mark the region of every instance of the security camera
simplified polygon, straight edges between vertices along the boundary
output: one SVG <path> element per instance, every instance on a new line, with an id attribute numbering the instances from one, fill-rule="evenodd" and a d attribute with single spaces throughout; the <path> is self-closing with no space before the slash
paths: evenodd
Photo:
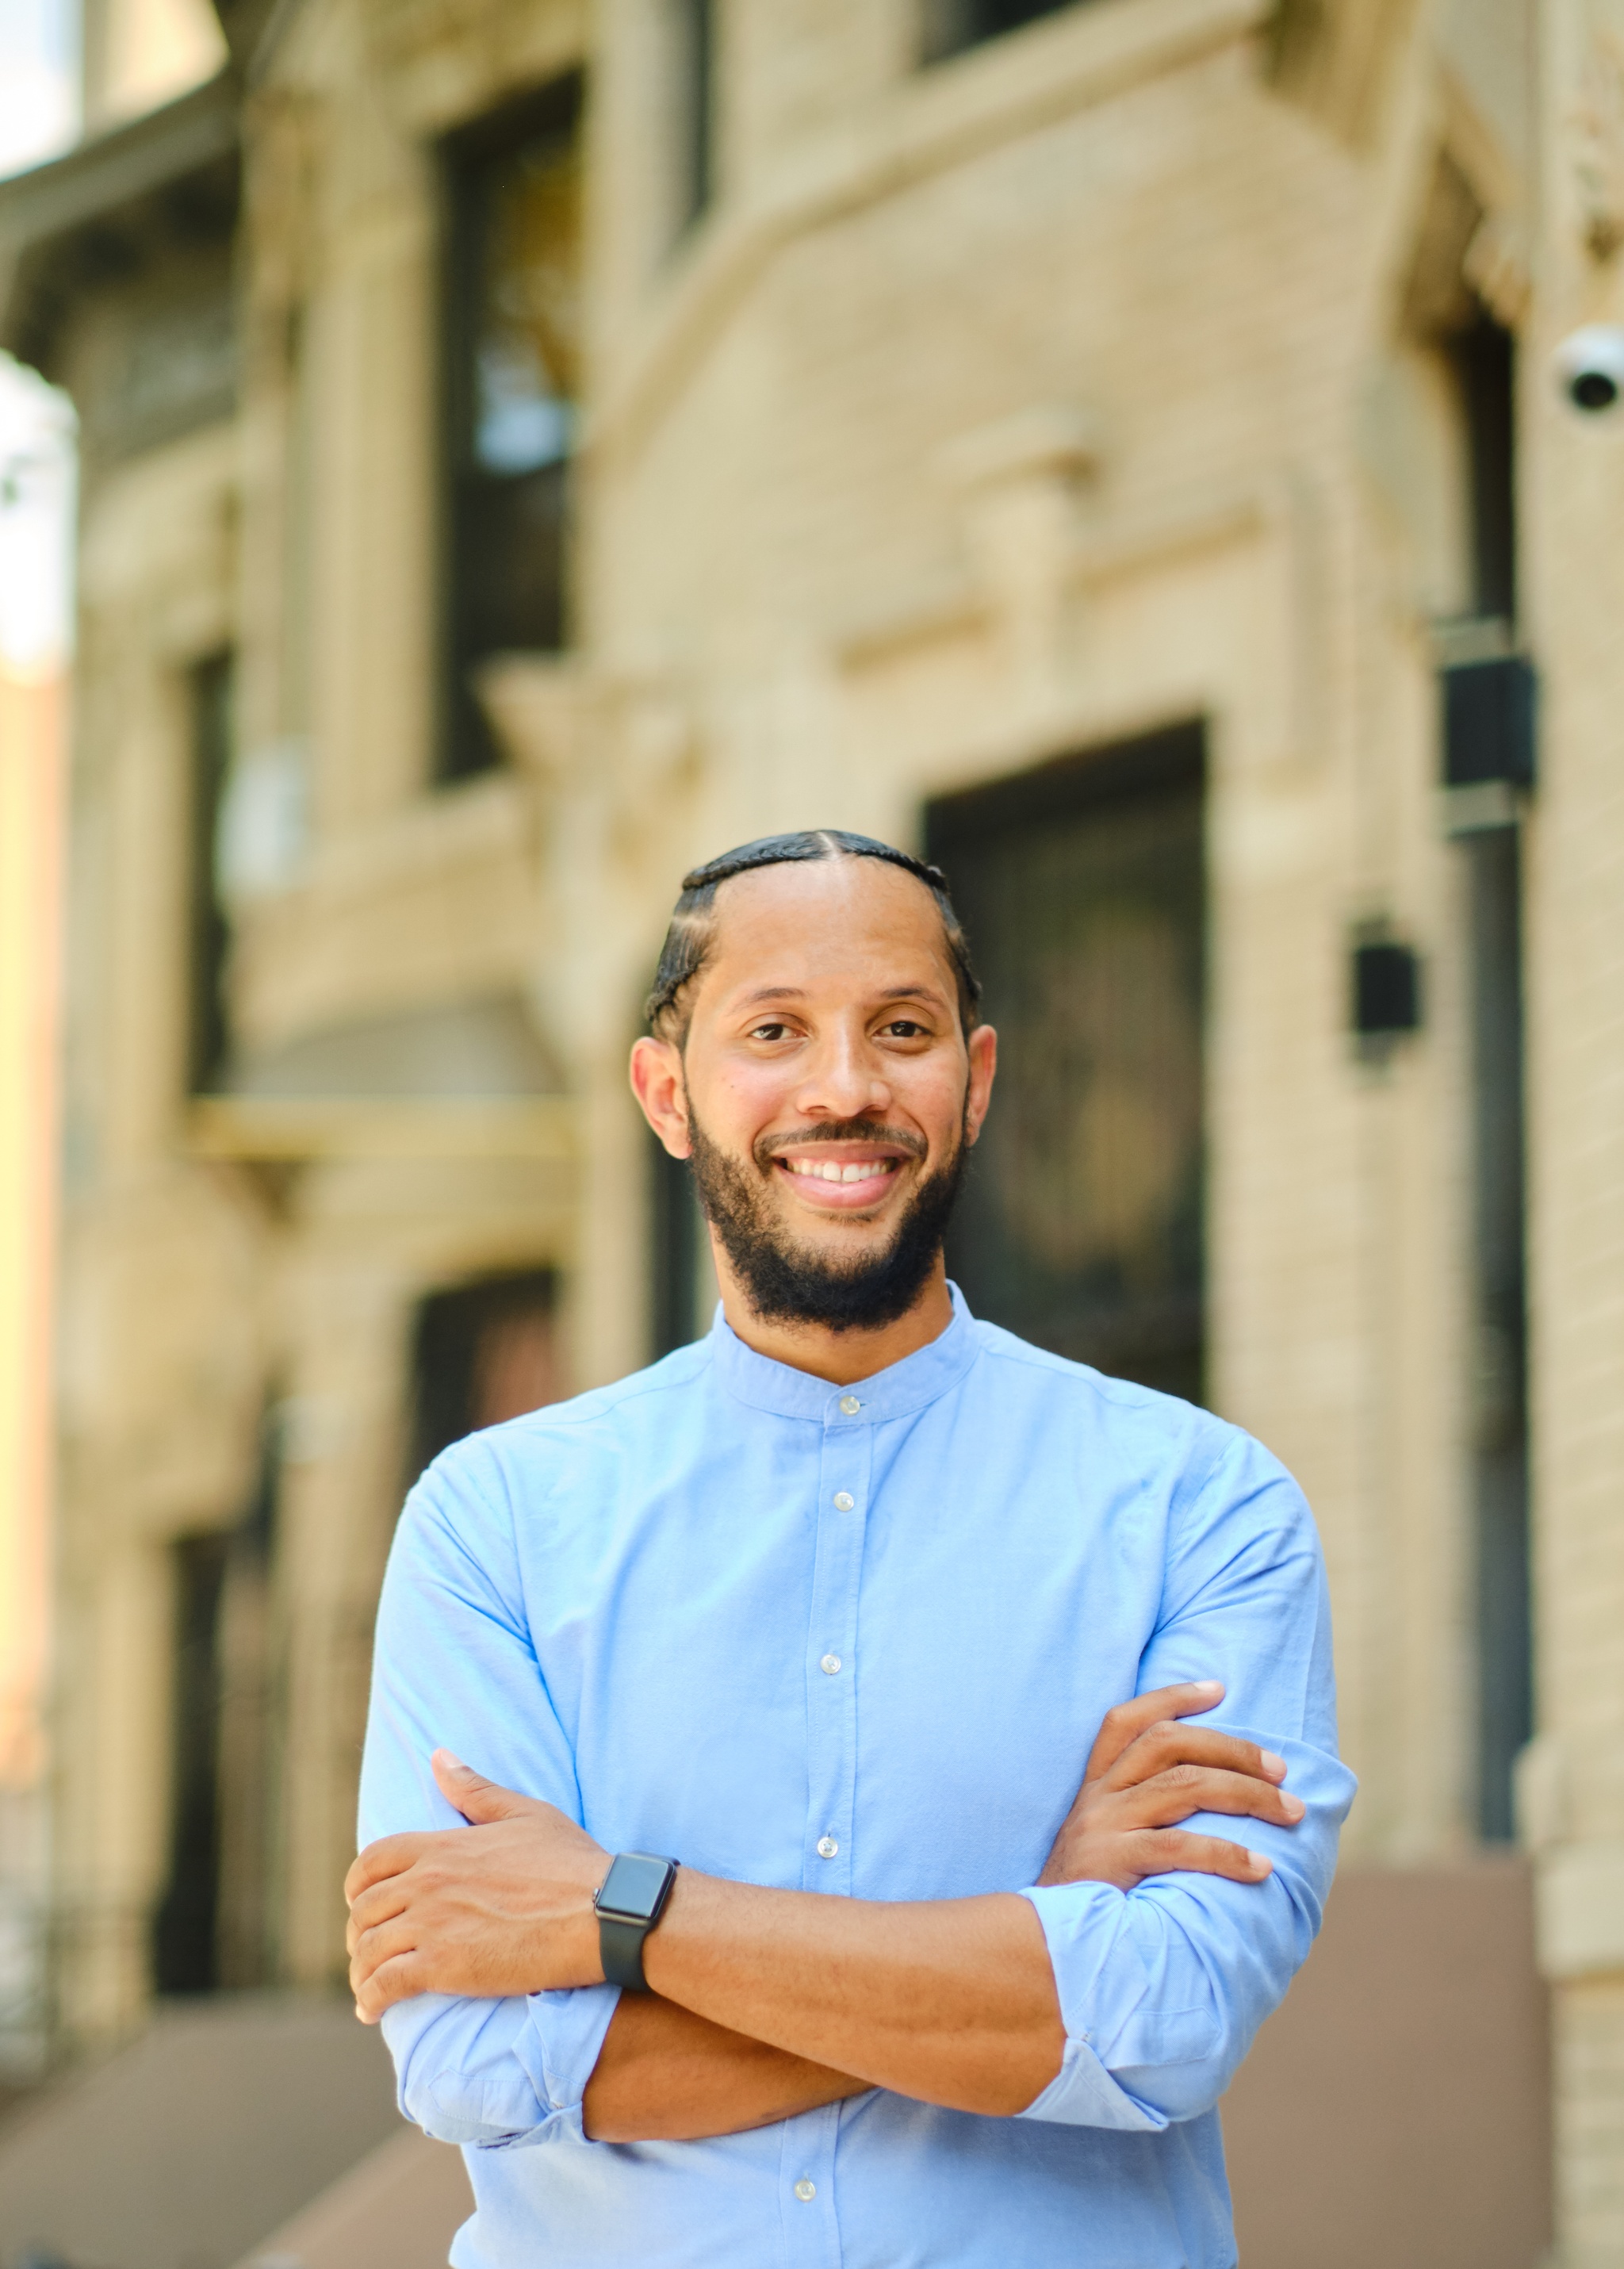
<path id="1" fill-rule="evenodd" d="M 1611 412 L 1624 396 L 1624 328 L 1600 325 L 1584 327 L 1566 338 L 1555 351 L 1555 372 L 1566 396 L 1575 408 L 1591 415 Z"/>

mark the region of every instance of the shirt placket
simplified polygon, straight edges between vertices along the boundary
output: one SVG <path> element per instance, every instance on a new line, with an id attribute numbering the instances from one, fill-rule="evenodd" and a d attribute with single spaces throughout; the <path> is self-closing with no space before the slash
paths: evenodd
<path id="1" fill-rule="evenodd" d="M 807 1890 L 849 1896 L 853 1888 L 860 1576 L 871 1482 L 873 1432 L 858 1394 L 832 1395 L 825 1411 L 819 1467 L 815 1565 L 805 1661 L 808 1737 L 808 1809 L 804 1824 L 801 1881 Z M 780 2175 L 789 2259 L 809 2269 L 838 2269 L 841 2253 L 835 2187 L 836 2151 L 842 2107 L 837 2103 L 786 2124 Z"/>
<path id="2" fill-rule="evenodd" d="M 803 1888 L 849 1896 L 853 1888 L 859 1600 L 871 1473 L 872 1427 L 864 1420 L 860 1398 L 848 1393 L 832 1400 L 823 1424 L 812 1600 L 806 1652 L 808 1806 L 802 1852 Z"/>

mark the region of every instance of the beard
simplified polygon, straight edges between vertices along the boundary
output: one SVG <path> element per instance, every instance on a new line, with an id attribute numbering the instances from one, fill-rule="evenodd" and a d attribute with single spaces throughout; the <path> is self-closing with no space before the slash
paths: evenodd
<path id="1" fill-rule="evenodd" d="M 762 1321 L 813 1326 L 836 1332 L 879 1329 L 898 1320 L 917 1303 L 936 1265 L 962 1179 L 969 1147 L 963 1121 L 954 1149 L 935 1170 L 919 1182 L 885 1247 L 846 1261 L 828 1258 L 798 1242 L 775 1216 L 765 1190 L 742 1164 L 705 1134 L 689 1103 L 690 1160 L 698 1201 L 725 1250 L 753 1313 Z M 917 1154 L 918 1139 L 857 1119 L 807 1130 L 797 1141 L 896 1142 Z M 762 1179 L 776 1171 L 772 1151 L 757 1145 L 753 1164 Z"/>

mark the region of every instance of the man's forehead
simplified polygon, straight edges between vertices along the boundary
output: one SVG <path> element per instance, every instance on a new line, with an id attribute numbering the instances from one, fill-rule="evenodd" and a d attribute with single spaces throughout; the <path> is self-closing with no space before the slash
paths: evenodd
<path id="1" fill-rule="evenodd" d="M 719 924 L 719 945 L 727 931 L 746 925 L 758 930 L 781 926 L 790 928 L 823 917 L 833 935 L 847 935 L 854 925 L 918 926 L 921 936 L 940 927 L 940 915 L 933 893 L 918 877 L 887 861 L 860 856 L 840 856 L 824 860 L 781 861 L 733 876 L 718 886 L 714 904 Z"/>
<path id="2" fill-rule="evenodd" d="M 880 861 L 855 858 L 779 864 L 732 877 L 716 891 L 714 934 L 707 962 L 718 992 L 863 979 L 870 988 L 924 987 L 952 995 L 955 982 L 940 913 L 931 891 L 918 879 Z"/>

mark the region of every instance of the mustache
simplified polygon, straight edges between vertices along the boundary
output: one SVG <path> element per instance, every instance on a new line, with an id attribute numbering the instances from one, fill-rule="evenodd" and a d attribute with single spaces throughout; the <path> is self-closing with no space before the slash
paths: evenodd
<path id="1" fill-rule="evenodd" d="M 897 1149 L 919 1161 L 926 1157 L 928 1144 L 915 1133 L 875 1123 L 867 1119 L 857 1118 L 820 1123 L 791 1134 L 764 1137 L 754 1146 L 753 1154 L 757 1164 L 764 1171 L 783 1151 L 820 1142 L 872 1142 Z"/>

